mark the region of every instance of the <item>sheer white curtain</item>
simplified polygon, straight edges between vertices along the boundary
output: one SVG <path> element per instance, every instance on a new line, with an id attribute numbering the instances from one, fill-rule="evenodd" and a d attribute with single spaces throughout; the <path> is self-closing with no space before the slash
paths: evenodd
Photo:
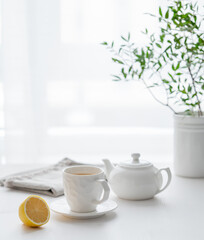
<path id="1" fill-rule="evenodd" d="M 18 1 L 12 0 L 7 1 L 2 1 L 2 13 L 3 17 L 2 38 L 3 72 L 3 77 L 5 101 L 5 151 L 6 161 L 10 162 L 23 161 L 36 161 L 43 152 L 45 147 L 45 140 L 47 128 L 47 118 L 46 87 L 47 82 L 58 79 L 59 73 L 59 53 L 60 47 L 59 14 L 60 10 L 59 1 L 30 1 L 22 0 Z"/>
<path id="2" fill-rule="evenodd" d="M 100 45 L 101 42 L 119 39 L 121 34 L 132 33 L 132 37 L 140 44 L 144 39 L 140 31 L 149 26 L 154 32 L 156 25 L 149 16 L 142 14 L 146 12 L 156 12 L 159 5 L 158 1 L 146 0 L 139 2 L 132 0 L 108 0 L 104 1 L 82 0 L 1 0 L 2 27 L 1 32 L 1 60 L 2 64 L 1 73 L 3 84 L 5 124 L 4 149 L 2 153 L 6 162 L 26 162 L 55 161 L 64 156 L 96 156 L 97 159 L 114 154 L 126 155 L 134 151 L 143 151 L 146 155 L 160 152 L 164 154 L 171 152 L 171 113 L 155 102 L 143 87 L 134 82 L 124 83 L 126 82 L 116 83 L 111 81 L 111 74 L 117 72 L 117 68 L 111 61 L 110 55 L 106 49 Z"/>

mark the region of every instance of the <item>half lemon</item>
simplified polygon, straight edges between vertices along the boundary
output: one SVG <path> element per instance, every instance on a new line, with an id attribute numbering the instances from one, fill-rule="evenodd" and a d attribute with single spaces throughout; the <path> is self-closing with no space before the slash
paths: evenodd
<path id="1" fill-rule="evenodd" d="M 44 199 L 40 197 L 35 195 L 31 195 L 23 201 L 19 208 L 19 217 L 24 224 L 31 227 L 37 227 L 41 226 L 45 224 L 49 221 L 50 216 L 50 212 L 49 207 L 45 200 Z"/>

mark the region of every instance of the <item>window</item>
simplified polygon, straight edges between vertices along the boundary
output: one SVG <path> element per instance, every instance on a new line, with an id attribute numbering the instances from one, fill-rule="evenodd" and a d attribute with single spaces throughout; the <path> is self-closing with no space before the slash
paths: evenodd
<path id="1" fill-rule="evenodd" d="M 131 32 L 133 40 L 140 44 L 146 40 L 141 32 L 145 27 L 150 27 L 152 31 L 156 31 L 156 25 L 150 16 L 142 14 L 146 12 L 155 12 L 158 6 L 158 1 L 144 0 L 139 4 L 133 0 L 111 0 L 107 1 L 81 0 L 63 0 L 27 1 L 17 2 L 13 0 L 9 2 L 4 1 L 2 10 L 4 26 L 2 32 L 3 51 L 1 55 L 4 62 L 3 77 L 3 92 L 6 100 L 3 108 L 7 119 L 5 145 L 6 162 L 43 161 L 56 161 L 57 157 L 69 156 L 75 158 L 92 158 L 98 160 L 102 157 L 116 155 L 125 156 L 135 151 L 140 151 L 146 154 L 171 153 L 171 113 L 153 100 L 145 88 L 135 81 L 115 83 L 111 79 L 111 75 L 119 70 L 112 62 L 110 53 L 99 43 L 106 41 L 119 40 L 120 35 Z"/>

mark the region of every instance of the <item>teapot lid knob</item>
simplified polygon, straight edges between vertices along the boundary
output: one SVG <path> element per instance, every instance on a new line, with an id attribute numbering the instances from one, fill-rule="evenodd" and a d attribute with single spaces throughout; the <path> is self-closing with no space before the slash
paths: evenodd
<path id="1" fill-rule="evenodd" d="M 135 163 L 139 163 L 140 153 L 135 153 L 131 154 L 131 155 L 133 159 L 133 161 L 131 162 Z"/>
<path id="2" fill-rule="evenodd" d="M 152 166 L 152 164 L 151 163 L 144 160 L 140 160 L 139 157 L 140 159 L 140 153 L 132 153 L 131 155 L 132 159 L 133 160 L 119 163 L 119 166 L 123 167 L 134 168 L 139 168 Z"/>

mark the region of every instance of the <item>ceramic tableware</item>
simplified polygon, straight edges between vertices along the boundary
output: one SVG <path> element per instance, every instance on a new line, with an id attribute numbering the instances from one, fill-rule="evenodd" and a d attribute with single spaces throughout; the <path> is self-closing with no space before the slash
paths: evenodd
<path id="1" fill-rule="evenodd" d="M 107 159 L 103 160 L 105 167 L 106 176 L 113 192 L 120 198 L 130 200 L 140 200 L 149 199 L 153 197 L 157 194 L 163 191 L 167 188 L 171 181 L 171 172 L 169 168 L 158 169 L 154 167 L 152 163 L 139 159 L 141 155 L 137 153 L 132 155 L 133 160 L 131 161 L 123 162 L 119 163 L 116 167 Z M 161 172 L 165 172 L 167 175 L 167 181 L 163 187 L 163 177 Z"/>
<path id="2" fill-rule="evenodd" d="M 104 173 L 102 169 L 98 167 L 86 165 L 79 166 L 70 166 L 63 170 L 63 177 L 64 191 L 67 202 L 70 208 L 73 212 L 85 213 L 95 211 L 97 206 L 98 205 L 106 201 L 109 197 L 110 189 L 106 180 Z"/>
<path id="3" fill-rule="evenodd" d="M 73 212 L 67 204 L 66 200 L 65 199 L 61 199 L 53 202 L 50 207 L 52 211 L 53 211 L 66 217 L 78 219 L 85 219 L 96 218 L 104 215 L 105 214 L 114 210 L 117 208 L 117 203 L 111 200 L 108 200 L 103 203 L 102 203 L 97 206 L 95 211 L 84 213 Z"/>

